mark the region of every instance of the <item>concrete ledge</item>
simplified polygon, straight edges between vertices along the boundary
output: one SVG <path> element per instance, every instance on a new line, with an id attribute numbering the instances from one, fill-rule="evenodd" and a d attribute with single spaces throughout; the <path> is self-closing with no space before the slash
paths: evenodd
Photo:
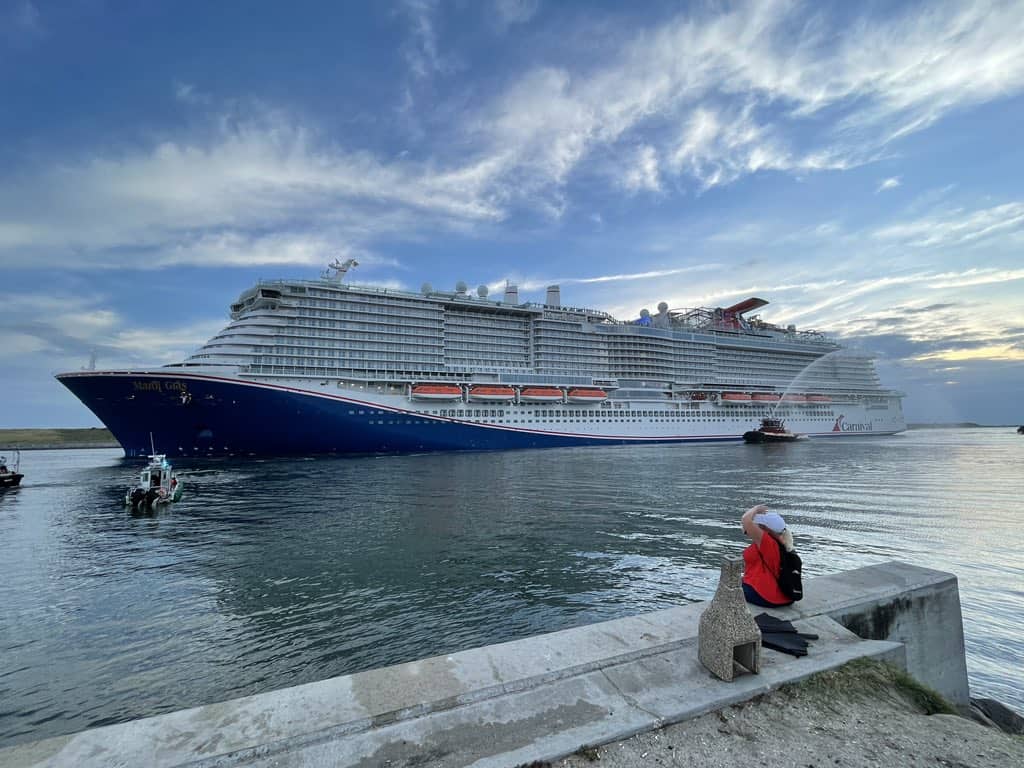
<path id="1" fill-rule="evenodd" d="M 951 630 L 916 626 L 914 622 L 949 615 L 952 600 L 960 617 L 955 577 L 895 562 L 808 581 L 806 600 L 797 608 L 775 612 L 822 636 L 802 660 L 766 651 L 762 674 L 724 683 L 713 679 L 696 660 L 697 623 L 705 604 L 693 604 L 308 684 L 0 750 L 0 766 L 94 766 L 375 765 L 391 759 L 393 765 L 510 765 L 568 755 L 584 745 L 603 743 L 720 708 L 806 676 L 866 656 L 881 657 L 903 666 L 933 663 L 938 656 L 955 650 L 955 643 L 916 649 Z M 845 628 L 860 621 L 882 637 L 865 640 Z M 966 679 L 961 628 L 958 660 Z"/>

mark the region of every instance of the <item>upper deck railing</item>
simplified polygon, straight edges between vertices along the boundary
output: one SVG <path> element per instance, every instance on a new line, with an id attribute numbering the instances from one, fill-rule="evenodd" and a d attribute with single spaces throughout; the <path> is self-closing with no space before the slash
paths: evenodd
<path id="1" fill-rule="evenodd" d="M 530 302 L 511 304 L 501 300 L 452 291 L 432 290 L 417 293 L 409 290 L 340 282 L 322 277 L 318 279 L 259 278 L 256 287 L 276 286 L 329 287 L 337 289 L 381 296 L 411 299 L 428 299 L 457 302 L 461 304 L 483 306 L 490 308 L 537 312 L 560 312 L 585 316 L 588 320 L 619 326 L 645 326 L 661 329 L 715 334 L 760 336 L 802 344 L 837 344 L 834 338 L 814 329 L 798 330 L 792 325 L 785 327 L 762 321 L 758 315 L 748 319 L 719 308 L 702 307 L 673 309 L 654 316 L 642 317 L 638 320 L 619 320 L 606 312 L 590 308 Z"/>

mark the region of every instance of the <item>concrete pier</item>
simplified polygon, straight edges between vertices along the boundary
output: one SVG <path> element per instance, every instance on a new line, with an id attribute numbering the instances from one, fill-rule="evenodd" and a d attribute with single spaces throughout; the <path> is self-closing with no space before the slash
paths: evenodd
<path id="1" fill-rule="evenodd" d="M 698 622 L 706 604 L 693 604 L 370 671 L 12 747 L 0 751 L 0 765 L 16 768 L 31 766 L 467 766 L 517 766 L 539 760 L 555 760 L 586 746 L 602 744 L 725 707 L 857 658 L 872 657 L 891 661 L 962 707 L 969 701 L 959 596 L 955 575 L 894 562 L 808 580 L 805 600 L 796 607 L 771 612 L 818 636 L 803 659 L 764 650 L 760 673 L 725 682 L 713 678 L 697 659 Z"/>

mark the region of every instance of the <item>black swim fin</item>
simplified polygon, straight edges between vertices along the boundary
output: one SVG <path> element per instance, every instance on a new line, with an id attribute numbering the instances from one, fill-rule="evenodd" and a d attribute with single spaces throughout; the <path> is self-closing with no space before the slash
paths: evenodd
<path id="1" fill-rule="evenodd" d="M 755 621 L 762 632 L 789 633 L 797 633 L 796 629 L 790 621 L 778 618 L 766 613 L 761 613 L 755 617 Z"/>
<path id="2" fill-rule="evenodd" d="M 787 632 L 777 633 L 769 632 L 767 633 L 762 633 L 762 646 L 795 656 L 800 657 L 808 655 L 807 646 L 807 641 L 796 634 Z"/>

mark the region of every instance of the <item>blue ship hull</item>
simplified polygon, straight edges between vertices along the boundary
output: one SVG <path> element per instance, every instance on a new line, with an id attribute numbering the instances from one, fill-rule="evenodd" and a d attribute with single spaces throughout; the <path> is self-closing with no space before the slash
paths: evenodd
<path id="1" fill-rule="evenodd" d="M 172 456 L 271 455 L 334 453 L 386 453 L 465 450 L 493 450 L 635 443 L 658 443 L 700 440 L 736 440 L 738 436 L 654 438 L 626 438 L 568 435 L 469 423 L 392 408 L 335 395 L 313 393 L 276 385 L 196 375 L 98 372 L 62 374 L 58 377 L 111 431 L 129 457 L 151 454 L 151 438 L 157 452 Z"/>

